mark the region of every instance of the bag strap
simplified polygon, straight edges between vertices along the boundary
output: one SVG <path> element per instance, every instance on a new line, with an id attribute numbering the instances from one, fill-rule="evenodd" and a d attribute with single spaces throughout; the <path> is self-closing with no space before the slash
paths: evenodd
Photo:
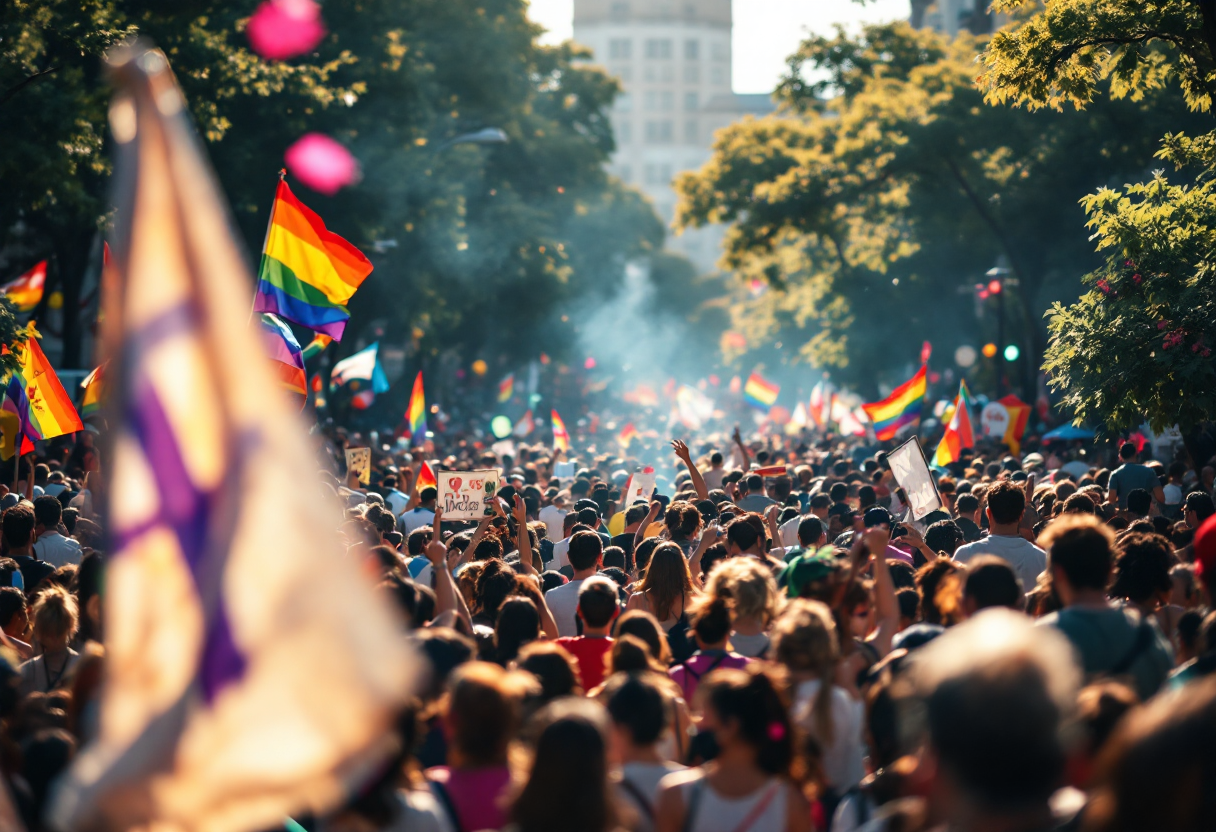
<path id="1" fill-rule="evenodd" d="M 638 786 L 626 777 L 622 777 L 620 781 L 620 785 L 630 796 L 639 807 L 648 820 L 653 823 L 654 819 L 654 809 L 647 797 Z"/>
<path id="2" fill-rule="evenodd" d="M 755 823 L 764 813 L 783 785 L 779 782 L 774 784 L 762 798 L 756 803 L 748 814 L 732 832 L 748 832 Z"/>
<path id="3" fill-rule="evenodd" d="M 455 832 L 464 832 L 456 807 L 450 793 L 443 784 L 437 781 L 431 780 L 430 784 L 432 792 L 437 798 L 443 807 L 451 822 Z"/>
<path id="4" fill-rule="evenodd" d="M 1152 625 L 1142 618 L 1134 641 L 1128 653 L 1115 665 L 1110 668 L 1109 674 L 1113 676 L 1121 675 L 1129 671 L 1142 652 L 1151 644 L 1153 634 Z"/>
<path id="5" fill-rule="evenodd" d="M 704 782 L 704 777 L 693 782 L 691 787 L 683 825 L 682 832 L 693 832 L 696 813 L 699 805 L 702 789 Z"/>

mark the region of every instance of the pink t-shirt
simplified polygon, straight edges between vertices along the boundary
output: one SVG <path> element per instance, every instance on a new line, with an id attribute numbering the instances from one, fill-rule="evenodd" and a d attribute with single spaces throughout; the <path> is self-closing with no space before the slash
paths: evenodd
<path id="1" fill-rule="evenodd" d="M 507 818 L 504 806 L 504 799 L 510 787 L 510 771 L 506 766 L 466 769 L 453 769 L 447 766 L 439 766 L 427 770 L 427 778 L 442 785 L 446 791 L 458 815 L 459 828 L 473 830 L 498 830 L 507 824 Z"/>
<path id="2" fill-rule="evenodd" d="M 706 652 L 699 651 L 683 663 L 669 669 L 669 675 L 681 688 L 683 697 L 687 702 L 691 700 L 701 679 L 713 670 L 721 668 L 743 668 L 752 660 L 736 653 L 715 650 Z"/>

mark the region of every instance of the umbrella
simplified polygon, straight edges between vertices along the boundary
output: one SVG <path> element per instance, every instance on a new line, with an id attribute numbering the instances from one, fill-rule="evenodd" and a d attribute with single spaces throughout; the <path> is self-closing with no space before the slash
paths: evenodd
<path id="1" fill-rule="evenodd" d="M 1066 424 L 1049 432 L 1042 437 L 1043 441 L 1059 441 L 1088 440 L 1093 439 L 1095 434 L 1092 430 L 1077 427 L 1070 424 Z"/>

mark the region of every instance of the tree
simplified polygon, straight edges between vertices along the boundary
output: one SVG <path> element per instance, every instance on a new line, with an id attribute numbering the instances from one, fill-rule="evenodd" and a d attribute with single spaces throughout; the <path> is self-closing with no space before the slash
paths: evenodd
<path id="1" fill-rule="evenodd" d="M 1146 169 L 1157 137 L 1150 125 L 1159 119 L 1192 120 L 1179 96 L 1161 94 L 1105 103 L 1083 114 L 1027 111 L 986 106 L 974 81 L 974 64 L 982 42 L 964 34 L 954 39 L 899 23 L 865 27 L 858 36 L 813 37 L 801 44 L 777 93 L 784 109 L 770 118 L 740 123 L 720 132 L 709 164 L 680 180 L 679 223 L 731 222 L 723 264 L 744 279 L 771 287 L 754 299 L 741 290 L 733 310 L 735 321 L 754 345 L 747 357 L 771 361 L 784 351 L 776 343 L 797 345 L 798 359 L 836 370 L 837 377 L 872 391 L 878 374 L 897 382 L 928 338 L 938 354 L 950 355 L 957 345 L 984 343 L 996 334 L 994 303 L 976 321 L 973 287 L 998 261 L 1007 265 L 1018 285 L 1006 294 L 1007 325 L 1026 358 L 1008 370 L 1010 384 L 1033 397 L 1046 331 L 1035 322 L 1052 301 L 1070 296 L 1099 261 L 1081 228 L 1085 216 L 1077 203 L 1098 181 L 1112 184 Z"/>

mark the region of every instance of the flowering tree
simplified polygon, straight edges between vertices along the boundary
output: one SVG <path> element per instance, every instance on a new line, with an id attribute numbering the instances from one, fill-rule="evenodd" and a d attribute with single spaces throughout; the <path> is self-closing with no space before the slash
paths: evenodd
<path id="1" fill-rule="evenodd" d="M 1124 430 L 1146 418 L 1156 432 L 1178 423 L 1185 436 L 1216 414 L 1216 369 L 1212 357 L 1216 331 L 1216 136 L 1209 134 L 1193 139 L 1180 135 L 1167 135 L 1158 154 L 1180 172 L 1200 171 L 1193 183 L 1172 184 L 1160 170 L 1148 182 L 1125 187 L 1123 191 L 1103 189 L 1083 200 L 1100 250 L 1109 253 L 1105 266 L 1085 278 L 1091 289 L 1072 305 L 1057 304 L 1048 312 L 1050 337 L 1045 364 L 1053 386 L 1064 392 L 1063 403 L 1081 418 L 1105 425 L 1111 431 Z"/>

